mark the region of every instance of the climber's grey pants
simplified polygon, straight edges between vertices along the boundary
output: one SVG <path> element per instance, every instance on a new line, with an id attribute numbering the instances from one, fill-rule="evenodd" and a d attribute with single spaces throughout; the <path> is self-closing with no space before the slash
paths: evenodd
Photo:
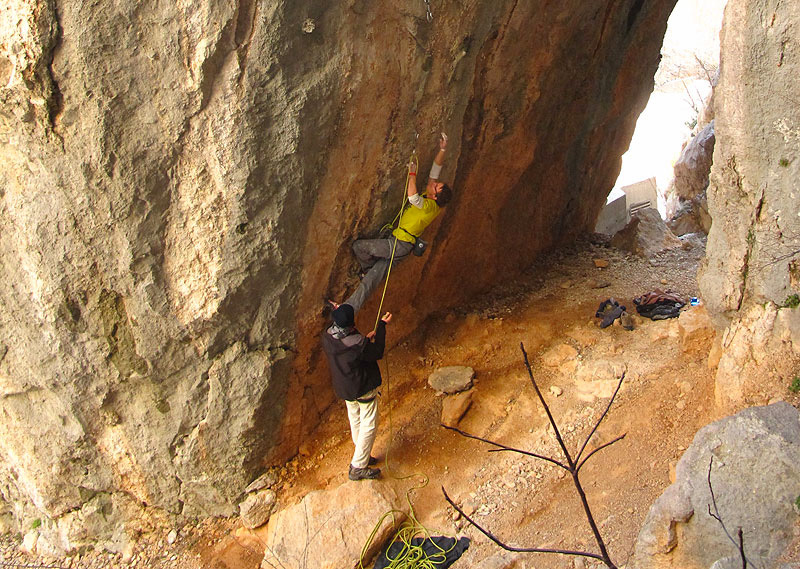
<path id="1" fill-rule="evenodd" d="M 355 313 L 359 310 L 367 299 L 387 275 L 393 247 L 395 248 L 393 266 L 410 254 L 414 247 L 414 244 L 391 237 L 382 239 L 360 239 L 355 241 L 352 247 L 355 255 L 362 269 L 366 273 L 358 287 L 345 302 L 353 307 Z"/>

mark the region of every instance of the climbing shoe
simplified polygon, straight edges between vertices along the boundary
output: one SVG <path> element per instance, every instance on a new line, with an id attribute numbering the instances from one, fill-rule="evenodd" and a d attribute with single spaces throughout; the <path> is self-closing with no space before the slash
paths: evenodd
<path id="1" fill-rule="evenodd" d="M 351 464 L 348 475 L 349 479 L 354 481 L 366 479 L 377 479 L 380 475 L 380 469 L 375 469 L 366 467 L 362 468 L 354 468 Z"/>

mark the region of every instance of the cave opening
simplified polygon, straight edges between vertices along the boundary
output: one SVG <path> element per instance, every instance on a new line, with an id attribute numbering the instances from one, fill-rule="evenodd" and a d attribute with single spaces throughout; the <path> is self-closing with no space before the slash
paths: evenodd
<path id="1" fill-rule="evenodd" d="M 626 201 L 628 214 L 647 198 L 655 198 L 657 209 L 663 218 L 669 218 L 668 203 L 674 176 L 673 168 L 685 146 L 713 116 L 707 108 L 719 68 L 720 54 L 720 34 L 723 12 L 728 0 L 679 0 L 670 16 L 661 52 L 661 61 L 654 79 L 654 88 L 647 105 L 638 119 L 635 131 L 627 151 L 622 157 L 622 166 L 615 184 L 607 197 L 606 208 L 617 200 Z M 604 233 L 603 227 L 598 226 L 598 231 Z"/>

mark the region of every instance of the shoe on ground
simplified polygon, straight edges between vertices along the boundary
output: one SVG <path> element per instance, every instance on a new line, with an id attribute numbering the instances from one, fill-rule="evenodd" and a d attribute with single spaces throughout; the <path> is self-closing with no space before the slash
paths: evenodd
<path id="1" fill-rule="evenodd" d="M 354 481 L 368 479 L 375 479 L 379 478 L 380 474 L 380 469 L 375 469 L 366 467 L 362 468 L 354 468 L 351 464 L 348 475 L 349 479 Z"/>

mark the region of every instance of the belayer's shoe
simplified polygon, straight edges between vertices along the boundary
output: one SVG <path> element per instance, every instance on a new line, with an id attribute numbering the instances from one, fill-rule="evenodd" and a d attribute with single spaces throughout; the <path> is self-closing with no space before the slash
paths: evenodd
<path id="1" fill-rule="evenodd" d="M 351 464 L 348 475 L 349 479 L 354 481 L 366 479 L 375 479 L 379 478 L 380 474 L 380 469 L 375 469 L 366 467 L 362 468 L 354 468 Z"/>

